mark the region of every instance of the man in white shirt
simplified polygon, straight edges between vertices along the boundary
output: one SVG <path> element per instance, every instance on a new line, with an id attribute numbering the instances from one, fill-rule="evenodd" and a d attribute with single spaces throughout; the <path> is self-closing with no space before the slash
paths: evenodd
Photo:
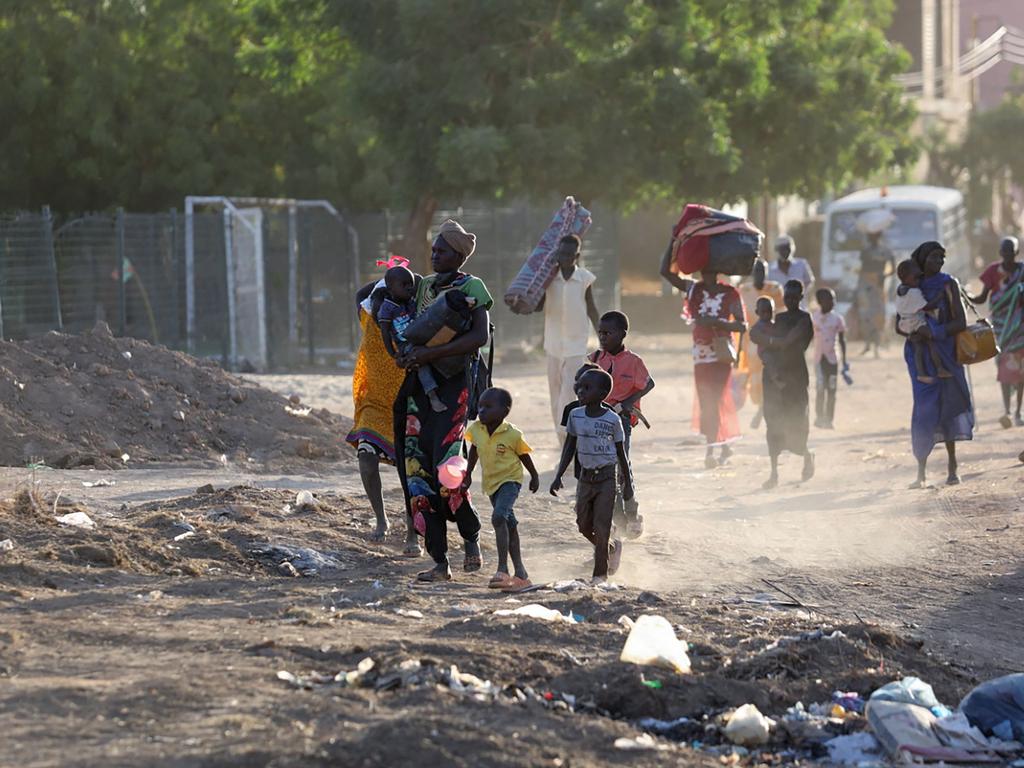
<path id="1" fill-rule="evenodd" d="M 560 438 L 564 438 L 565 428 L 561 426 L 562 413 L 565 406 L 576 399 L 573 387 L 576 372 L 583 365 L 588 348 L 589 332 L 592 326 L 596 333 L 600 316 L 593 297 L 592 286 L 596 279 L 593 273 L 578 264 L 581 247 L 580 237 L 568 234 L 560 242 L 554 256 L 559 268 L 538 307 L 545 312 L 544 338 L 553 423 Z"/>
<path id="2" fill-rule="evenodd" d="M 784 286 L 787 281 L 795 279 L 800 281 L 804 287 L 804 299 L 799 306 L 806 311 L 806 304 L 807 298 L 811 293 L 811 287 L 815 281 L 815 277 L 809 264 L 805 259 L 795 257 L 795 243 L 792 237 L 787 234 L 783 234 L 776 239 L 775 248 L 777 259 L 770 265 L 768 279 Z"/>

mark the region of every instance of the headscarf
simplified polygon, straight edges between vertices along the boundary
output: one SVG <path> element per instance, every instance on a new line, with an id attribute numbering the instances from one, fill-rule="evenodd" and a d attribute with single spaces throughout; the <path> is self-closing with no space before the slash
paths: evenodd
<path id="1" fill-rule="evenodd" d="M 440 227 L 439 234 L 455 251 L 461 254 L 464 258 L 468 258 L 474 252 L 476 239 L 475 234 L 469 233 L 458 222 L 453 219 L 447 219 Z"/>
<path id="2" fill-rule="evenodd" d="M 944 248 L 938 241 L 926 241 L 917 247 L 911 255 L 911 260 L 914 261 L 923 273 L 925 270 L 925 263 L 928 257 L 933 251 L 938 250 L 945 252 Z"/>

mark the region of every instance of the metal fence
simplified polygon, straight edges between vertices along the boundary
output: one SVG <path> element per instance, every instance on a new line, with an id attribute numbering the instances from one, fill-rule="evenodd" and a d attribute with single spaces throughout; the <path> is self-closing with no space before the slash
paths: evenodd
<path id="1" fill-rule="evenodd" d="M 0 336 L 21 339 L 52 330 L 83 331 L 103 319 L 117 335 L 131 336 L 221 360 L 228 368 L 285 368 L 349 358 L 360 341 L 353 295 L 361 284 L 382 274 L 375 261 L 387 257 L 406 220 L 404 213 L 382 212 L 344 217 L 323 201 L 289 201 L 191 197 L 185 212 L 93 214 L 60 218 L 47 211 L 0 216 Z M 558 201 L 548 206 L 476 206 L 441 210 L 435 215 L 434 230 L 445 218 L 455 217 L 478 236 L 478 249 L 467 268 L 484 280 L 495 299 L 496 342 L 503 346 L 538 343 L 542 330 L 542 316 L 514 316 L 501 301 L 504 291 L 548 223 Z M 597 277 L 595 292 L 599 307 L 615 307 L 619 304 L 617 215 L 595 209 L 595 224 L 585 240 L 584 263 Z"/>

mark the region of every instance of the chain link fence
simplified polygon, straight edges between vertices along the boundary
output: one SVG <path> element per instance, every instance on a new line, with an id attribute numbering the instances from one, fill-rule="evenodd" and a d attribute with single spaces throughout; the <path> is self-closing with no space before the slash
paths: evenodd
<path id="1" fill-rule="evenodd" d="M 328 364 L 349 359 L 360 342 L 354 295 L 361 284 L 382 275 L 375 261 L 389 257 L 407 218 L 400 212 L 382 212 L 344 217 L 325 202 L 229 198 L 190 198 L 185 212 L 92 214 L 73 217 L 54 217 L 49 210 L 0 216 L 0 336 L 18 340 L 54 330 L 81 332 L 104 320 L 116 335 L 130 336 L 221 360 L 226 367 L 245 370 Z M 433 232 L 445 218 L 455 217 L 478 236 L 478 248 L 467 268 L 485 281 L 495 299 L 496 343 L 502 347 L 535 345 L 541 341 L 542 315 L 512 315 L 501 297 L 549 220 L 557 205 L 473 206 L 437 211 Z M 596 275 L 595 298 L 602 309 L 619 306 L 618 215 L 598 208 L 584 245 L 583 262 Z"/>

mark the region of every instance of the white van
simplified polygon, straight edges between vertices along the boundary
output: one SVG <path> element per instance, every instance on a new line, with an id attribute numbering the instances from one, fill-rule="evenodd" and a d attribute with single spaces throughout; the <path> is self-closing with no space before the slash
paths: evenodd
<path id="1" fill-rule="evenodd" d="M 967 213 L 961 193 L 955 189 L 929 186 L 894 186 L 864 189 L 835 201 L 827 207 L 822 243 L 820 279 L 834 289 L 844 308 L 853 301 L 860 267 L 860 251 L 865 244 L 864 234 L 856 227 L 857 217 L 867 211 L 880 208 L 890 210 L 895 218 L 883 235 L 883 242 L 894 252 L 896 263 L 909 257 L 913 250 L 924 241 L 934 240 L 943 244 L 947 252 L 945 271 L 965 280 L 971 264 L 967 234 Z M 887 295 L 892 297 L 894 276 L 887 287 Z"/>

